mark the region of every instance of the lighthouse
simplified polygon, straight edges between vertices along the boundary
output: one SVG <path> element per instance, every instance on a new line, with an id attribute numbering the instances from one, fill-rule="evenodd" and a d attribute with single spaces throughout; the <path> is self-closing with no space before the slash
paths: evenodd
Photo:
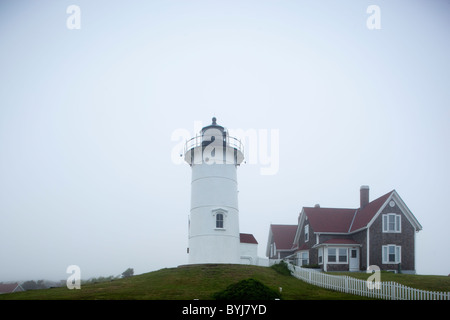
<path id="1" fill-rule="evenodd" d="M 184 154 L 185 161 L 190 165 L 192 171 L 191 184 L 191 202 L 188 226 L 188 262 L 192 264 L 213 263 L 240 263 L 240 242 L 238 196 L 237 169 L 244 159 L 243 146 L 240 140 L 230 136 L 225 128 L 217 124 L 217 119 L 213 116 L 211 125 L 203 127 L 200 133 L 186 142 Z"/>

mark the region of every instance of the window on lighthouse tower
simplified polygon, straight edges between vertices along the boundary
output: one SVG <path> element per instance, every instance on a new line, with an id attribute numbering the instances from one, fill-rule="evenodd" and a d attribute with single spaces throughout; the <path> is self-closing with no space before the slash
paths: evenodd
<path id="1" fill-rule="evenodd" d="M 223 218 L 223 214 L 219 213 L 217 214 L 216 215 L 216 228 L 223 228 L 223 224 L 224 220 Z"/>

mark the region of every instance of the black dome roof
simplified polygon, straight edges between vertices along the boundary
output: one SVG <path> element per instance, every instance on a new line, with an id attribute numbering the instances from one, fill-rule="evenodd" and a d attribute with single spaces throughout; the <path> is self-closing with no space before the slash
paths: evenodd
<path id="1" fill-rule="evenodd" d="M 222 126 L 218 125 L 216 121 L 217 121 L 216 117 L 213 117 L 212 120 L 212 124 L 208 126 L 203 127 L 201 131 L 202 135 L 206 130 L 211 129 L 217 129 L 221 131 L 222 133 L 225 132 L 225 128 Z"/>

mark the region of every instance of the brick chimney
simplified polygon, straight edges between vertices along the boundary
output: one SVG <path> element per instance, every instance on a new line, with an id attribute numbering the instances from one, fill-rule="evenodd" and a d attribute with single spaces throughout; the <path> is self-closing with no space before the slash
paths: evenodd
<path id="1" fill-rule="evenodd" d="M 369 186 L 365 185 L 364 185 L 360 187 L 360 207 L 361 209 L 365 207 L 369 202 Z"/>

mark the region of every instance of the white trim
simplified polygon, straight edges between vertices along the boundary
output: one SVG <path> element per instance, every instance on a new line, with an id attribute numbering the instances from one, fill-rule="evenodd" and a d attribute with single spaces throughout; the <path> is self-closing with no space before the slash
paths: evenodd
<path id="1" fill-rule="evenodd" d="M 415 217 L 401 198 L 394 189 L 395 198 L 396 200 L 395 201 L 396 203 L 400 208 L 403 213 L 411 224 L 415 229 L 416 232 L 422 230 L 422 227 L 418 221 Z"/>
<path id="2" fill-rule="evenodd" d="M 326 253 L 327 257 L 328 264 L 349 264 L 349 247 L 336 246 L 335 248 L 334 246 L 331 248 L 327 247 Z M 328 259 L 329 253 L 329 249 L 335 249 L 336 255 L 335 253 L 336 261 L 332 262 L 331 263 Z M 346 255 L 345 254 L 346 260 L 347 261 L 339 261 L 339 257 L 341 256 L 339 252 L 340 249 L 345 249 Z"/>
<path id="3" fill-rule="evenodd" d="M 214 218 L 214 230 L 226 231 L 226 222 L 228 215 L 228 210 L 226 210 L 222 208 L 216 208 L 212 210 L 211 211 L 212 215 Z M 222 215 L 222 228 L 217 227 L 217 215 L 220 214 Z"/>
<path id="4" fill-rule="evenodd" d="M 247 264 L 252 265 L 254 264 L 253 261 L 253 257 L 248 255 L 241 255 L 240 258 L 241 260 L 245 259 L 250 261 L 249 262 L 249 263 Z M 242 263 L 242 261 L 241 262 L 241 264 L 243 264 L 245 263 Z"/>
<path id="5" fill-rule="evenodd" d="M 306 254 L 306 265 L 308 265 L 310 260 L 309 254 L 309 250 L 300 250 L 295 253 L 295 258 L 297 261 L 297 265 L 302 266 L 304 265 L 299 262 L 302 262 L 304 259 L 302 257 L 303 254 Z"/>
<path id="6" fill-rule="evenodd" d="M 416 269 L 416 233 L 414 233 L 414 251 L 413 249 L 414 257 L 413 261 L 414 265 L 414 273 Z"/>
<path id="7" fill-rule="evenodd" d="M 348 235 L 356 233 L 356 231 L 352 231 L 354 232 L 314 232 L 314 234 L 318 234 L 331 235 Z M 359 230 L 361 230 L 360 228 Z"/>
<path id="8" fill-rule="evenodd" d="M 395 190 L 394 190 L 385 202 L 385 203 L 382 204 L 377 212 L 367 224 L 366 227 L 367 228 L 369 229 L 371 226 L 381 213 L 392 198 L 393 194 L 394 194 Z"/>
<path id="9" fill-rule="evenodd" d="M 370 228 L 367 228 L 366 233 L 366 267 L 368 268 L 370 265 Z"/>
<path id="10" fill-rule="evenodd" d="M 389 213 L 381 214 L 382 220 L 382 233 L 400 233 L 402 232 L 401 227 L 401 219 L 402 215 L 397 213 L 391 212 L 387 212 Z M 394 218 L 394 230 L 389 230 L 389 226 L 390 224 L 389 219 L 392 215 Z"/>
<path id="11" fill-rule="evenodd" d="M 214 214 L 221 213 L 226 215 L 228 214 L 228 210 L 227 210 L 223 208 L 219 207 L 220 208 L 215 208 L 210 211 Z"/>
<path id="12" fill-rule="evenodd" d="M 266 256 L 270 259 L 272 255 L 271 254 L 271 245 L 273 241 L 272 227 L 272 223 L 269 227 L 269 231 L 267 244 L 266 249 Z"/>
<path id="13" fill-rule="evenodd" d="M 298 244 L 300 240 L 300 236 L 302 231 L 302 227 L 303 227 L 306 215 L 305 211 L 304 213 L 304 208 L 302 208 L 302 210 L 299 215 L 298 220 L 297 229 L 293 242 L 294 244 Z"/>
<path id="14" fill-rule="evenodd" d="M 360 269 L 360 249 L 357 247 L 351 247 L 353 248 L 349 248 L 349 255 L 348 259 L 349 269 L 350 272 L 359 271 Z M 355 250 L 356 250 L 356 256 L 354 259 L 352 256 L 352 251 Z M 352 266 L 352 262 L 356 264 Z"/>
<path id="15" fill-rule="evenodd" d="M 358 209 L 356 209 L 349 228 L 348 231 L 349 234 L 350 232 L 350 231 L 352 228 L 356 215 L 358 211 Z"/>
<path id="16" fill-rule="evenodd" d="M 333 247 L 362 247 L 362 244 L 358 243 L 344 244 L 346 243 L 322 243 L 315 245 L 310 248 L 313 248 L 328 247 L 328 246 Z"/>
<path id="17" fill-rule="evenodd" d="M 366 227 L 370 229 L 371 226 L 381 213 L 391 200 L 394 200 L 399 207 L 404 216 L 407 218 L 410 223 L 414 228 L 416 232 L 422 230 L 422 226 L 420 224 L 409 209 L 395 190 L 393 190 L 391 194 L 385 202 L 369 222 Z"/>
<path id="18" fill-rule="evenodd" d="M 382 245 L 382 264 L 396 264 L 401 263 L 401 246 L 398 246 L 394 244 L 389 244 L 385 245 Z M 394 254 L 395 256 L 394 261 L 390 261 L 389 258 L 390 253 L 389 252 L 389 248 L 391 248 L 394 247 Z M 385 253 L 386 253 L 386 257 L 385 258 Z"/>
<path id="19" fill-rule="evenodd" d="M 225 230 L 225 215 L 221 212 L 216 212 L 215 215 L 215 226 L 216 224 L 215 230 Z M 221 219 L 218 218 L 220 217 Z M 222 226 L 217 226 L 220 225 Z"/>

